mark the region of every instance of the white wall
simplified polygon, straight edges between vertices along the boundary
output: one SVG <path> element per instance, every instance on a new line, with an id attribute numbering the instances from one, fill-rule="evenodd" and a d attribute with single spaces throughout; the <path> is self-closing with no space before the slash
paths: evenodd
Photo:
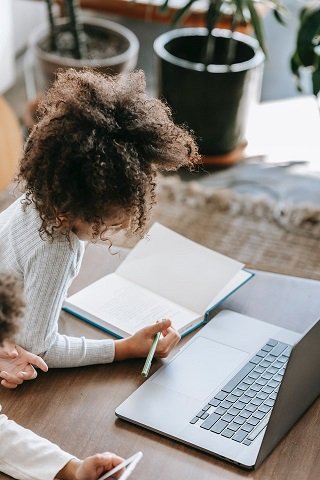
<path id="1" fill-rule="evenodd" d="M 14 50 L 16 54 L 22 51 L 26 46 L 28 37 L 34 27 L 47 21 L 46 3 L 42 1 L 26 0 L 8 0 L 13 2 L 13 13 L 14 35 Z M 4 0 L 0 0 L 2 4 Z"/>
<path id="2" fill-rule="evenodd" d="M 13 31 L 12 4 L 12 0 L 1 0 L 0 15 L 0 93 L 5 92 L 13 83 L 15 78 L 14 65 Z"/>

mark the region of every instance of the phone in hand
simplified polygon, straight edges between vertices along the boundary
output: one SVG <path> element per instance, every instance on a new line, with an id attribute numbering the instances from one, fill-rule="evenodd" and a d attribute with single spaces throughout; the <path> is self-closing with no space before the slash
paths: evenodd
<path id="1" fill-rule="evenodd" d="M 144 454 L 140 451 L 128 458 L 118 465 L 101 476 L 98 480 L 104 480 L 109 478 L 111 479 L 114 475 L 116 473 L 123 469 L 125 469 L 123 473 L 121 475 L 117 480 L 125 480 L 129 477 L 136 466 L 141 459 L 143 455 Z"/>

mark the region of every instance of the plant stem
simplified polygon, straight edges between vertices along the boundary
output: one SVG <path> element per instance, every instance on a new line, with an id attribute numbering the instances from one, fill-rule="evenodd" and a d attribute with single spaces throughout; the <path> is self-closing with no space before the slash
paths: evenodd
<path id="1" fill-rule="evenodd" d="M 47 5 L 48 9 L 47 10 L 48 14 L 48 18 L 50 29 L 50 50 L 53 51 L 57 51 L 58 49 L 58 42 L 57 33 L 54 16 L 53 13 L 53 0 L 47 0 Z"/>
<path id="2" fill-rule="evenodd" d="M 85 35 L 84 29 L 82 24 L 78 18 L 78 0 L 65 0 L 70 22 L 70 30 L 72 34 L 74 41 L 74 50 L 75 58 L 79 59 L 88 58 L 88 52 Z"/>

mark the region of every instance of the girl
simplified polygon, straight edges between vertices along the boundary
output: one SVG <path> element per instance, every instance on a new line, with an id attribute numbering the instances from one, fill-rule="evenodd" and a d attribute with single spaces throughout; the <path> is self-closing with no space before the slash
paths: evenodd
<path id="1" fill-rule="evenodd" d="M 18 338 L 21 346 L 42 357 L 50 367 L 71 367 L 146 356 L 156 332 L 163 332 L 156 353 L 160 357 L 166 357 L 179 340 L 179 335 L 171 326 L 170 320 L 163 320 L 139 331 L 131 337 L 123 340 L 91 340 L 66 336 L 58 334 L 58 319 L 64 297 L 71 282 L 78 273 L 84 249 L 84 241 L 108 240 L 115 230 L 122 229 L 142 236 L 150 210 L 155 200 L 155 177 L 159 172 L 173 170 L 181 166 L 193 167 L 199 157 L 193 138 L 186 130 L 175 125 L 171 118 L 169 109 L 159 100 L 146 96 L 144 76 L 142 72 L 115 77 L 107 77 L 92 71 L 78 71 L 72 70 L 59 74 L 43 102 L 39 121 L 29 136 L 20 166 L 19 179 L 25 186 L 25 194 L 0 215 L 0 268 L 12 271 L 23 281 L 27 304 L 22 330 Z"/>
<path id="2" fill-rule="evenodd" d="M 89 457 L 82 461 L 62 450 L 56 445 L 11 421 L 2 413 L 0 404 L 0 471 L 20 480 L 32 479 L 43 480 L 52 480 L 56 478 L 63 480 L 95 480 L 105 472 L 109 470 L 121 462 L 122 458 L 108 452 Z M 12 338 L 15 332 L 19 327 L 19 322 L 23 312 L 24 304 L 21 291 L 15 279 L 9 275 L 0 274 L 0 351 L 3 342 Z M 32 359 L 41 363 L 45 365 L 42 359 Z"/>

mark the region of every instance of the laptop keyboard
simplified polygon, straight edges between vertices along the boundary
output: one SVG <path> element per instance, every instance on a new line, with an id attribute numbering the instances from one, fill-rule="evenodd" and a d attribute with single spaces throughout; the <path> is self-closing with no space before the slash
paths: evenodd
<path id="1" fill-rule="evenodd" d="M 208 402 L 196 416 L 191 419 L 190 423 L 198 425 L 204 429 L 249 446 L 254 439 L 258 436 L 267 425 L 287 363 L 292 347 L 271 338 L 244 367 Z"/>

